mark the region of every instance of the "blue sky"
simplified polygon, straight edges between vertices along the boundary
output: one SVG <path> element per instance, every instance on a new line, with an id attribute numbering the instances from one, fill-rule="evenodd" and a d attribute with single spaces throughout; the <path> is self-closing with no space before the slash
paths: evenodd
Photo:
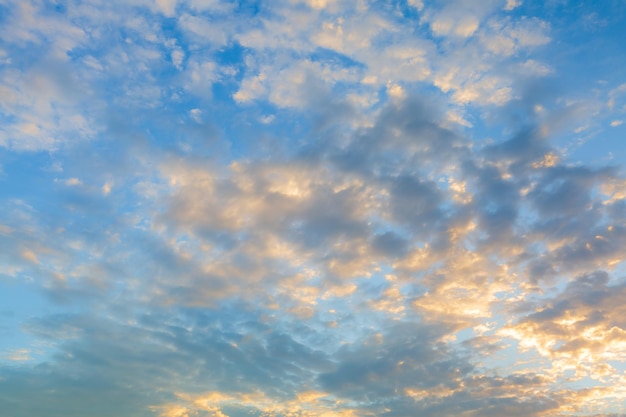
<path id="1" fill-rule="evenodd" d="M 74 1 L 0 0 L 0 414 L 13 417 L 189 417 L 620 416 L 626 408 L 626 278 L 624 250 L 626 246 L 626 76 L 626 3 L 556 0 L 272 0 L 78 0 Z"/>

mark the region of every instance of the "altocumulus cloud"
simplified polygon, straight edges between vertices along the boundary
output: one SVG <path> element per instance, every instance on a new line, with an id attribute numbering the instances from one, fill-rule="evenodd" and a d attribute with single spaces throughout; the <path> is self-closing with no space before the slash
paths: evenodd
<path id="1" fill-rule="evenodd" d="M 0 1 L 0 349 L 0 414 L 12 417 L 59 416 L 233 417 L 500 416 L 620 416 L 626 406 L 626 345 L 624 251 L 626 244 L 626 183 L 623 140 L 626 97 L 623 2 L 528 1 L 312 0 L 244 1 L 202 0 L 66 1 Z"/>

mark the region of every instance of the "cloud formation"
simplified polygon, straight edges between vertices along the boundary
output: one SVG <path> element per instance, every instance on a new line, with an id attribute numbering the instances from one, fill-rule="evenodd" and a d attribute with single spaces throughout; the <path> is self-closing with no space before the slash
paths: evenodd
<path id="1" fill-rule="evenodd" d="M 626 244 L 626 187 L 620 143 L 626 109 L 624 79 L 609 69 L 624 64 L 623 54 L 598 48 L 595 37 L 617 44 L 624 4 L 571 7 L 566 2 L 504 1 L 221 1 L 173 0 L 27 2 L 1 2 L 0 67 L 0 301 L 0 414 L 14 416 L 292 417 L 431 416 L 618 416 L 626 407 L 623 248 Z"/>

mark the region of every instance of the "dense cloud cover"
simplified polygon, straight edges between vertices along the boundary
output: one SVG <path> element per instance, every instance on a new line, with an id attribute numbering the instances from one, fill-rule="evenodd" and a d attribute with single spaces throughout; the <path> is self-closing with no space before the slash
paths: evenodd
<path id="1" fill-rule="evenodd" d="M 626 186 L 624 133 L 626 106 L 624 1 L 516 0 L 131 0 L 0 0 L 0 305 L 0 415 L 14 417 L 198 417 L 621 416 L 626 407 Z"/>

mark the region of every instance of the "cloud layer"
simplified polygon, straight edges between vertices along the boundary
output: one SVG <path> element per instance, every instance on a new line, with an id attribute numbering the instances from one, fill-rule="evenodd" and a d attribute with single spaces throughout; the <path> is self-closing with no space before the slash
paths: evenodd
<path id="1" fill-rule="evenodd" d="M 0 2 L 0 183 L 0 414 L 13 416 L 301 417 L 422 416 L 618 416 L 626 407 L 626 346 L 624 254 L 626 243 L 626 180 L 622 165 L 626 83 L 612 68 L 625 64 L 619 22 L 626 9 L 620 1 L 595 7 L 560 1 L 369 1 L 297 0 L 228 2 L 219 0 L 41 1 Z"/>

